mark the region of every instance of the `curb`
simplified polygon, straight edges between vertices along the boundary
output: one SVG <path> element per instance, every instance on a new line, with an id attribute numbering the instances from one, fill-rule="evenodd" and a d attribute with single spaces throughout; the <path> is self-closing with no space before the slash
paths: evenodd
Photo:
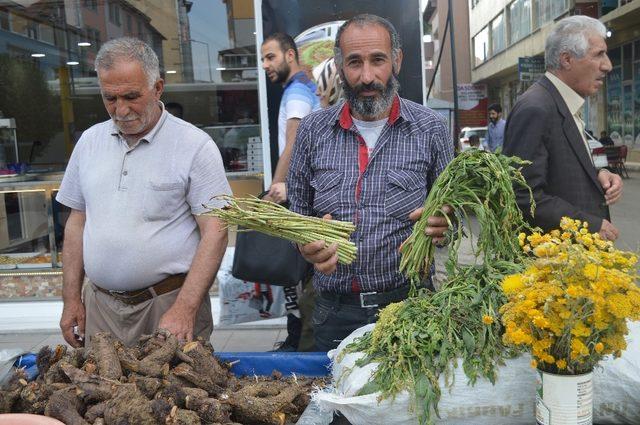
<path id="1" fill-rule="evenodd" d="M 640 171 L 640 162 L 626 162 L 625 165 L 628 171 Z"/>

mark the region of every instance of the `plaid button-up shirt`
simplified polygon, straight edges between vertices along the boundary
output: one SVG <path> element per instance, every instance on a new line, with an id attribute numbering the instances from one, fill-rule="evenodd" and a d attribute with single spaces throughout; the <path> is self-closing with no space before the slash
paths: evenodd
<path id="1" fill-rule="evenodd" d="M 400 255 L 399 246 L 411 233 L 413 225 L 408 216 L 413 211 L 422 206 L 433 183 L 453 157 L 453 145 L 444 120 L 432 110 L 408 100 L 396 97 L 388 120 L 372 152 L 368 155 L 367 147 L 352 120 L 348 103 L 343 103 L 310 114 L 301 121 L 297 134 L 287 180 L 290 209 L 300 214 L 320 217 L 328 213 L 335 219 L 354 222 L 357 228 L 350 238 L 358 247 L 357 259 L 350 265 L 338 264 L 336 271 L 328 276 L 315 271 L 314 286 L 319 291 L 342 293 L 388 291 L 408 284 L 408 280 L 399 270 Z"/>

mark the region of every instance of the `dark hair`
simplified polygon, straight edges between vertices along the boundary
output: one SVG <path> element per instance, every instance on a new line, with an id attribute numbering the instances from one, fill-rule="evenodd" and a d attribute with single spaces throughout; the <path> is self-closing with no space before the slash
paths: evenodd
<path id="1" fill-rule="evenodd" d="M 389 34 L 393 59 L 397 58 L 399 52 L 401 48 L 401 41 L 397 31 L 391 22 L 384 18 L 371 14 L 361 14 L 351 18 L 341 25 L 336 34 L 334 53 L 335 61 L 337 66 L 341 68 L 343 59 L 340 44 L 340 40 L 343 32 L 352 24 L 360 26 L 371 25 L 379 25 L 386 29 Z"/>
<path id="2" fill-rule="evenodd" d="M 480 139 L 478 135 L 476 134 L 474 134 L 468 137 L 470 138 L 468 139 L 470 146 L 479 146 L 480 144 Z"/>
<path id="3" fill-rule="evenodd" d="M 500 104 L 495 103 L 490 105 L 489 104 L 488 111 L 492 111 L 492 110 L 496 112 L 497 113 L 502 113 L 502 108 Z"/>
<path id="4" fill-rule="evenodd" d="M 263 45 L 268 42 L 273 40 L 277 41 L 283 53 L 285 53 L 290 49 L 294 51 L 296 63 L 299 61 L 299 56 L 297 47 L 293 38 L 289 35 L 285 33 L 279 32 L 271 34 L 265 38 L 262 44 Z"/>
<path id="5" fill-rule="evenodd" d="M 183 107 L 179 103 L 173 102 L 169 102 L 165 104 L 165 110 L 166 110 L 173 115 L 179 118 L 183 118 Z"/>

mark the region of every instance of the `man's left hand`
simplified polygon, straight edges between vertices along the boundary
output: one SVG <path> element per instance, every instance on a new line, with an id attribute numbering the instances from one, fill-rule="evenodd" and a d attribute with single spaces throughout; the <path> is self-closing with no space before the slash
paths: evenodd
<path id="1" fill-rule="evenodd" d="M 449 223 L 446 216 L 430 216 L 427 220 L 428 225 L 425 229 L 425 235 L 432 237 L 433 244 L 439 245 L 445 243 L 445 234 L 449 227 Z M 415 210 L 409 215 L 409 219 L 415 222 L 421 217 L 424 209 L 422 207 Z M 450 205 L 445 205 L 441 208 L 447 216 L 451 216 L 453 209 Z"/>
<path id="2" fill-rule="evenodd" d="M 174 304 L 168 311 L 164 313 L 160 320 L 158 327 L 160 329 L 165 329 L 175 336 L 180 341 L 192 341 L 195 322 L 195 314 L 197 309 L 184 308 L 177 304 Z"/>
<path id="3" fill-rule="evenodd" d="M 611 205 L 617 202 L 621 198 L 622 194 L 623 184 L 622 179 L 620 176 L 605 169 L 601 169 L 598 174 L 598 180 L 605 192 L 605 199 L 607 205 Z"/>

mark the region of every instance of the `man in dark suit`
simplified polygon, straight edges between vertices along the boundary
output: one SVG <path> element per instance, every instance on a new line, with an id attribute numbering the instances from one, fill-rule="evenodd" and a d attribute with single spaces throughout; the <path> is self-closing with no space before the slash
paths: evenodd
<path id="1" fill-rule="evenodd" d="M 607 73 L 611 70 L 605 39 L 606 29 L 598 20 L 584 16 L 571 16 L 558 22 L 546 40 L 545 59 L 547 70 L 544 76 L 523 94 L 516 103 L 507 121 L 503 153 L 507 155 L 516 155 L 533 163 L 523 168 L 523 174 L 532 190 L 536 204 L 534 216 L 529 215 L 530 208 L 528 191 L 519 189 L 517 193 L 519 206 L 530 222 L 546 231 L 559 227 L 560 219 L 565 216 L 588 222 L 591 232 L 599 232 L 602 237 L 608 240 L 615 240 L 618 236 L 618 230 L 610 221 L 609 206 L 619 200 L 622 194 L 622 178 L 604 169 L 595 169 L 588 145 L 581 113 L 585 98 L 594 94 L 601 89 Z"/>

